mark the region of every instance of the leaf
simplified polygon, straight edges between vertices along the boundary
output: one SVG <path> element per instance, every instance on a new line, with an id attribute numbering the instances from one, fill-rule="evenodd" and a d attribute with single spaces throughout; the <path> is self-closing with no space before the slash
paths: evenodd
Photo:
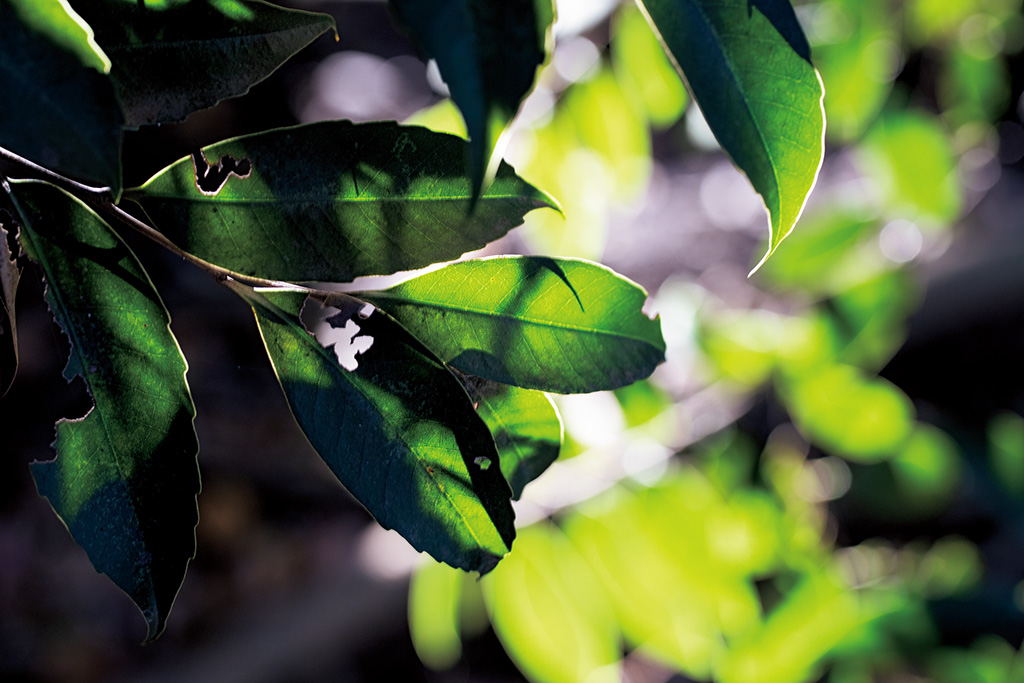
<path id="1" fill-rule="evenodd" d="M 511 486 L 514 500 L 519 499 L 525 486 L 543 473 L 558 457 L 563 438 L 563 427 L 555 405 L 549 397 L 541 392 L 531 391 L 466 375 L 463 381 L 477 406 L 477 410 L 490 430 L 499 452 L 502 473 Z"/>
<path id="2" fill-rule="evenodd" d="M 494 443 L 457 379 L 413 337 L 383 313 L 375 312 L 364 318 L 359 303 L 341 294 L 325 310 L 299 290 L 251 290 L 233 281 L 230 286 L 254 308 L 264 343 L 295 418 L 314 447 L 341 482 L 384 528 L 394 528 L 418 550 L 428 552 L 436 559 L 465 570 L 486 573 L 508 552 L 515 535 L 509 488 L 502 476 Z"/>
<path id="3" fill-rule="evenodd" d="M 130 127 L 181 120 L 194 111 L 209 107 L 224 99 L 242 95 L 273 72 L 285 61 L 335 24 L 331 16 L 281 8 L 259 0 L 195 0 L 139 3 L 128 0 L 89 0 L 78 3 L 82 13 L 96 32 L 96 38 L 113 62 L 111 74 L 124 109 L 126 124 Z"/>
<path id="4" fill-rule="evenodd" d="M 460 610 L 465 574 L 439 563 L 427 562 L 420 565 L 411 577 L 408 604 L 408 616 L 410 636 L 419 659 L 429 668 L 436 671 L 451 669 L 458 661 L 462 653 L 460 621 Z"/>
<path id="5" fill-rule="evenodd" d="M 816 180 L 824 152 L 823 134 L 825 126 L 822 83 L 810 60 L 810 49 L 788 0 L 639 0 L 650 22 L 686 82 L 716 138 L 763 199 L 769 215 L 770 240 L 767 253 L 753 270 L 759 267 L 791 231 Z"/>
<path id="6" fill-rule="evenodd" d="M 497 139 L 514 116 L 533 85 L 537 69 L 545 61 L 554 14 L 553 0 L 390 0 L 393 11 L 425 56 L 436 60 L 439 70 L 463 116 L 470 139 L 469 164 L 473 199 L 479 195 Z"/>
<path id="7" fill-rule="evenodd" d="M 15 317 L 15 298 L 21 270 L 11 252 L 8 240 L 8 232 L 0 221 L 0 398 L 7 393 L 17 372 L 18 360 L 17 333 Z"/>
<path id="8" fill-rule="evenodd" d="M 186 363 L 169 328 L 169 317 L 148 277 L 126 244 L 95 214 L 75 198 L 46 183 L 27 181 L 13 184 L 13 198 L 21 218 L 21 242 L 27 254 L 41 266 L 47 282 L 46 297 L 53 314 L 71 341 L 71 354 L 63 375 L 71 382 L 77 375 L 83 379 L 95 405 L 83 418 L 57 422 L 56 460 L 31 464 L 39 492 L 46 497 L 98 570 L 106 574 L 137 603 L 147 621 L 149 641 L 159 636 L 190 561 L 195 553 L 196 499 L 200 486 L 196 459 L 198 445 L 193 423 L 195 411 L 185 379 Z"/>
<path id="9" fill-rule="evenodd" d="M 547 196 L 516 176 L 512 168 L 503 163 L 495 180 L 470 216 L 470 184 L 465 172 L 465 140 L 418 127 L 386 123 L 356 124 L 337 121 L 281 129 L 219 143 L 168 167 L 138 189 L 128 192 L 172 241 L 196 256 L 244 275 L 287 281 L 347 281 L 359 276 L 393 273 L 456 258 L 467 251 L 478 249 L 517 226 L 529 210 L 554 204 Z M 218 164 L 206 169 L 206 160 Z"/>
<path id="10" fill-rule="evenodd" d="M 821 367 L 807 373 L 781 378 L 778 388 L 794 422 L 810 441 L 836 454 L 860 463 L 873 463 L 885 460 L 894 455 L 911 433 L 915 411 L 910 399 L 896 386 L 881 378 L 870 378 L 854 366 L 834 364 Z"/>
<path id="11" fill-rule="evenodd" d="M 481 582 L 495 632 L 519 669 L 532 681 L 539 683 L 555 683 L 581 681 L 608 683 L 621 680 L 618 627 L 604 591 L 585 560 L 553 524 L 542 522 L 521 530 L 517 549 L 492 575 Z"/>
<path id="12" fill-rule="evenodd" d="M 561 393 L 577 393 L 617 388 L 649 375 L 664 358 L 665 347 L 658 319 L 646 318 L 641 309 L 647 294 L 641 287 L 606 268 L 588 261 L 539 257 L 496 257 L 455 263 L 380 292 L 362 292 L 358 296 L 384 309 L 446 362 L 464 372 L 507 384 Z"/>
<path id="13" fill-rule="evenodd" d="M 8 100 L 0 110 L 0 146 L 21 157 L 54 171 L 96 186 L 110 187 L 116 197 L 121 187 L 120 153 L 123 117 L 110 80 L 100 69 L 106 59 L 95 47 L 87 30 L 65 4 L 57 0 L 0 2 L 0 90 Z"/>
<path id="14" fill-rule="evenodd" d="M 688 101 L 686 90 L 657 40 L 652 34 L 643 16 L 634 5 L 624 4 L 615 16 L 610 47 L 614 69 L 619 82 L 633 95 L 631 101 L 638 104 L 654 128 L 661 130 L 667 129 L 679 120 L 684 112 Z"/>
<path id="15" fill-rule="evenodd" d="M 883 201 L 888 214 L 924 224 L 948 224 L 959 215 L 964 204 L 960 181 L 957 176 L 957 161 L 952 139 L 938 118 L 926 112 L 910 110 L 884 113 L 867 134 L 860 150 L 861 160 L 881 191 Z"/>

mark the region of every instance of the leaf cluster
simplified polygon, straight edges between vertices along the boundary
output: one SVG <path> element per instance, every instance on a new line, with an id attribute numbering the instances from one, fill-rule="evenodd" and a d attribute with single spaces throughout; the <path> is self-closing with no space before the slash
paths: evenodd
<path id="1" fill-rule="evenodd" d="M 382 291 L 338 291 L 340 283 L 453 261 L 503 236 L 534 210 L 558 206 L 501 159 L 498 144 L 551 52 L 552 0 L 392 0 L 392 9 L 425 57 L 435 59 L 465 122 L 470 139 L 391 122 L 327 121 L 228 139 L 186 154 L 139 187 L 123 188 L 120 153 L 124 130 L 170 122 L 245 92 L 334 25 L 330 17 L 252 0 L 1 0 L 0 5 L 0 89 L 20 93 L 21 105 L 0 110 L 0 150 L 25 176 L 3 178 L 4 228 L 0 257 L 0 388 L 13 382 L 17 364 L 14 298 L 25 260 L 35 263 L 46 284 L 46 301 L 71 344 L 65 379 L 84 381 L 94 405 L 85 416 L 57 423 L 56 459 L 31 466 L 38 487 L 93 562 L 136 602 L 147 619 L 149 641 L 160 634 L 195 547 L 198 445 L 184 359 L 154 283 L 118 231 L 132 228 L 206 272 L 252 308 L 272 365 L 299 427 L 342 484 L 386 528 L 394 528 L 415 547 L 454 567 L 486 574 L 510 551 L 516 532 L 512 500 L 557 457 L 562 435 L 559 415 L 544 392 L 575 393 L 619 388 L 649 375 L 665 356 L 660 321 L 642 313 L 646 291 L 618 274 L 590 261 L 540 256 L 508 256 L 457 261 Z M 669 58 L 686 81 L 718 138 L 764 200 L 769 214 L 770 254 L 794 225 L 817 174 L 823 151 L 822 88 L 792 8 L 785 0 L 645 0 L 641 6 Z"/>

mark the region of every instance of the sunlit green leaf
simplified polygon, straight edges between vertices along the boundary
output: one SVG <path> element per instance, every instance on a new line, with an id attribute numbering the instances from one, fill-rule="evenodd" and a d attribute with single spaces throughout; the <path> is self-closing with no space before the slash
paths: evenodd
<path id="1" fill-rule="evenodd" d="M 815 33 L 819 39 L 814 48 L 815 63 L 820 71 L 827 93 L 824 102 L 830 139 L 850 141 L 860 136 L 878 113 L 890 93 L 900 58 L 898 22 L 885 3 L 850 0 L 828 0 L 817 5 L 814 16 L 820 25 Z"/>
<path id="2" fill-rule="evenodd" d="M 462 573 L 442 564 L 428 562 L 420 566 L 412 576 L 408 604 L 408 614 L 410 634 L 418 657 L 428 667 L 435 670 L 450 669 L 459 659 L 462 652 L 459 618 L 459 609 L 464 577 Z"/>
<path id="3" fill-rule="evenodd" d="M 634 199 L 646 188 L 652 168 L 650 135 L 646 122 L 612 71 L 604 65 L 592 78 L 575 84 L 565 92 L 559 104 L 563 135 L 569 133 L 564 127 L 572 128 L 571 140 L 576 140 L 578 145 L 597 153 L 605 163 L 603 170 L 611 176 L 612 184 L 609 189 L 615 198 Z M 569 178 L 568 183 L 580 183 L 580 178 Z"/>
<path id="4" fill-rule="evenodd" d="M 93 30 L 71 6 L 66 0 L 8 0 L 18 17 L 30 30 L 40 34 L 55 45 L 76 55 L 82 64 L 104 74 L 109 72 L 111 65 L 110 60 L 96 42 Z"/>
<path id="5" fill-rule="evenodd" d="M 512 489 L 514 499 L 519 499 L 525 486 L 543 473 L 558 458 L 563 436 L 563 429 L 556 407 L 549 397 L 541 392 L 531 391 L 466 375 L 464 379 L 471 397 L 477 405 L 478 412 L 490 429 L 499 452 L 502 472 Z"/>
<path id="6" fill-rule="evenodd" d="M 724 683 L 744 683 L 755 680 L 772 681 L 776 683 L 800 683 L 817 678 L 816 667 L 863 619 L 856 595 L 848 589 L 835 577 L 825 572 L 805 578 L 769 616 L 763 628 L 752 631 L 733 641 L 727 654 L 718 663 L 715 680 Z"/>
<path id="7" fill-rule="evenodd" d="M 56 459 L 31 465 L 39 492 L 47 498 L 99 571 L 106 574 L 136 602 L 148 622 L 148 640 L 160 634 L 195 548 L 195 528 L 198 518 L 196 498 L 200 485 L 196 459 L 198 444 L 192 422 L 195 411 L 185 378 L 186 363 L 169 328 L 169 317 L 148 277 L 128 247 L 95 213 L 60 189 L 38 181 L 14 184 L 13 196 L 21 218 L 21 243 L 27 254 L 41 266 L 47 282 L 46 297 L 53 314 L 70 340 L 71 352 L 64 374 L 68 381 L 81 377 L 95 405 L 84 417 L 57 422 Z"/>
<path id="8" fill-rule="evenodd" d="M 127 126 L 136 126 L 181 120 L 191 112 L 211 106 L 224 99 L 244 94 L 254 85 L 270 75 L 279 65 L 335 24 L 330 16 L 282 8 L 259 0 L 191 0 L 170 3 L 152 2 L 139 3 L 132 0 L 90 0 L 76 4 L 95 31 L 97 40 L 112 61 L 111 76 L 124 109 Z"/>
<path id="9" fill-rule="evenodd" d="M 140 188 L 128 192 L 172 241 L 200 258 L 245 275 L 288 281 L 347 281 L 363 275 L 385 274 L 453 259 L 468 251 L 478 249 L 515 227 L 529 210 L 553 204 L 547 196 L 519 178 L 507 164 L 502 165 L 494 181 L 470 214 L 470 183 L 465 169 L 465 140 L 423 128 L 378 122 L 365 124 L 337 121 L 276 130 L 217 143 L 166 168 Z"/>
<path id="10" fill-rule="evenodd" d="M 924 220 L 945 224 L 958 217 L 962 203 L 961 188 L 956 175 L 956 163 L 950 137 L 936 118 L 923 112 L 913 111 L 893 112 L 885 113 L 869 131 L 862 148 L 862 156 L 869 172 L 882 192 L 886 208 L 895 216 L 912 220 Z"/>
<path id="11" fill-rule="evenodd" d="M 843 365 L 829 365 L 794 377 L 789 377 L 780 383 L 780 391 L 796 424 L 811 441 L 837 454 L 861 462 L 875 462 L 891 457 L 910 434 L 913 426 L 914 409 L 908 397 L 894 385 L 880 378 L 868 378 L 855 367 Z"/>
<path id="12" fill-rule="evenodd" d="M 536 683 L 574 683 L 580 681 L 607 683 L 620 680 L 618 630 L 603 590 L 585 561 L 556 527 L 545 522 L 521 530 L 516 549 L 483 584 L 494 629 L 503 645 L 523 672 Z"/>
<path id="13" fill-rule="evenodd" d="M 649 375 L 665 357 L 659 319 L 650 320 L 641 310 L 647 294 L 642 288 L 602 266 L 585 261 L 539 257 L 496 257 L 455 263 L 380 292 L 366 292 L 359 294 L 394 316 L 446 362 L 467 373 L 518 386 L 562 393 L 577 393 L 616 388 Z"/>
<path id="14" fill-rule="evenodd" d="M 423 54 L 437 61 L 438 68 L 463 116 L 471 142 L 468 154 L 473 198 L 479 194 L 497 138 L 519 109 L 520 104 L 532 87 L 538 67 L 545 61 L 554 11 L 552 0 L 391 0 L 391 5 L 399 22 L 404 25 Z"/>
<path id="15" fill-rule="evenodd" d="M 4 224 L 0 223 L 0 398 L 4 395 L 10 387 L 16 374 L 18 362 L 17 332 L 15 316 L 15 298 L 21 271 L 11 252 L 8 240 L 8 232 L 5 228 Z"/>
<path id="16" fill-rule="evenodd" d="M 810 50 L 789 0 L 640 0 L 651 24 L 684 77 L 716 138 L 761 196 L 769 213 L 770 240 L 766 259 L 792 229 L 815 182 L 823 157 L 824 112 L 822 106 L 823 90 L 819 76 L 810 61 Z"/>
<path id="17" fill-rule="evenodd" d="M 120 152 L 123 116 L 109 78 L 102 72 L 103 56 L 90 41 L 89 34 L 66 5 L 58 0 L 0 2 L 0 92 L 5 93 L 8 102 L 0 110 L 0 146 L 35 163 L 90 184 L 111 188 L 115 195 L 121 190 Z"/>
<path id="18" fill-rule="evenodd" d="M 668 392 L 649 381 L 639 381 L 615 390 L 615 396 L 623 410 L 627 426 L 635 427 L 645 424 L 672 407 L 672 398 Z"/>
<path id="19" fill-rule="evenodd" d="M 636 494 L 619 491 L 568 519 L 566 532 L 604 584 L 628 642 L 645 654 L 700 680 L 708 679 L 713 664 L 724 652 L 723 636 L 748 631 L 759 621 L 757 598 L 748 574 L 771 567 L 778 542 L 779 511 L 763 497 L 754 504 L 755 495 L 747 495 L 745 501 L 725 502 L 707 480 L 691 469 L 675 473 L 651 489 Z"/>
<path id="20" fill-rule="evenodd" d="M 344 296 L 323 307 L 300 291 L 277 290 L 254 291 L 235 283 L 232 288 L 253 306 L 270 359 L 296 419 L 309 440 L 341 482 L 383 527 L 395 529 L 419 550 L 453 566 L 486 573 L 509 551 L 515 534 L 509 487 L 503 478 L 494 442 L 458 380 L 422 345 L 385 314 L 376 311 L 364 318 L 359 302 Z"/>
<path id="21" fill-rule="evenodd" d="M 689 100 L 685 88 L 641 13 L 632 4 L 625 4 L 617 13 L 611 45 L 612 60 L 616 75 L 625 88 L 636 94 L 634 100 L 640 103 L 651 124 L 656 128 L 667 128 L 680 119 Z"/>

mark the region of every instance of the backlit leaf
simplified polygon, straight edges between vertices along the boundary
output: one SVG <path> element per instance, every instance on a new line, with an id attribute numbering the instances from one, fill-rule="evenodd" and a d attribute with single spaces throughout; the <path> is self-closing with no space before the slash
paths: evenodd
<path id="1" fill-rule="evenodd" d="M 233 282 L 231 287 L 253 306 L 270 359 L 295 417 L 308 439 L 345 487 L 386 528 L 394 528 L 415 547 L 452 566 L 484 573 L 491 570 L 510 548 L 515 534 L 509 487 L 502 476 L 495 444 L 458 380 L 431 353 L 385 314 L 376 311 L 366 317 L 360 303 L 342 295 L 325 308 L 298 290 L 252 290 Z"/>
<path id="2" fill-rule="evenodd" d="M 605 683 L 622 680 L 619 665 L 619 632 L 610 606 L 601 585 L 582 556 L 575 550 L 562 532 L 549 523 L 539 523 L 522 530 L 516 549 L 495 572 L 482 583 L 495 632 L 519 668 L 533 681 L 540 683 L 572 683 L 578 681 Z"/>
<path id="3" fill-rule="evenodd" d="M 624 4 L 617 13 L 611 45 L 612 62 L 616 75 L 624 88 L 634 94 L 633 101 L 638 102 L 652 125 L 661 129 L 667 128 L 680 119 L 689 100 L 685 88 L 642 15 L 633 5 Z"/>
<path id="4" fill-rule="evenodd" d="M 951 137 L 937 118 L 923 111 L 896 111 L 883 114 L 867 134 L 861 149 L 861 156 L 870 174 L 880 189 L 887 209 L 891 215 L 913 221 L 946 224 L 959 215 L 963 201 L 961 186 L 956 173 L 956 160 Z"/>
<path id="5" fill-rule="evenodd" d="M 828 92 L 824 102 L 830 139 L 848 142 L 860 136 L 878 113 L 889 94 L 901 59 L 899 43 L 898 22 L 886 4 L 856 0 L 829 0 L 820 4 L 820 25 L 816 32 L 819 40 L 815 47 L 815 63 L 819 69 Z"/>
<path id="6" fill-rule="evenodd" d="M 909 398 L 895 386 L 882 378 L 868 378 L 856 367 L 836 364 L 826 366 L 798 376 L 786 378 L 780 384 L 780 391 L 796 425 L 811 441 L 837 454 L 858 462 L 876 462 L 892 457 L 910 434 L 913 428 L 914 408 Z"/>
<path id="7" fill-rule="evenodd" d="M 105 573 L 136 602 L 148 622 L 148 641 L 160 634 L 195 549 L 195 527 L 198 520 L 196 497 L 200 487 L 196 458 L 198 445 L 193 425 L 195 411 L 185 379 L 186 363 L 169 328 L 169 317 L 148 277 L 128 247 L 95 213 L 60 189 L 44 183 L 27 181 L 13 185 L 13 197 L 21 218 L 21 243 L 27 254 L 41 266 L 47 282 L 46 297 L 53 314 L 71 341 L 71 354 L 63 375 L 70 381 L 81 376 L 95 405 L 83 418 L 58 421 L 55 460 L 31 464 L 39 492 L 46 497 L 100 572 Z"/>
<path id="8" fill-rule="evenodd" d="M 563 428 L 556 408 L 551 398 L 541 392 L 527 390 L 466 375 L 463 381 L 477 406 L 477 410 L 491 431 L 499 452 L 502 472 L 512 489 L 514 499 L 519 499 L 525 486 L 543 473 L 558 457 L 563 437 Z"/>
<path id="9" fill-rule="evenodd" d="M 244 94 L 254 85 L 268 76 L 285 61 L 335 24 L 330 16 L 282 8 L 259 0 L 187 0 L 183 2 L 157 2 L 150 0 L 141 4 L 133 0 L 90 0 L 76 4 L 95 31 L 97 40 L 112 61 L 111 75 L 124 109 L 127 126 L 134 126 L 182 120 L 191 112 L 211 106 L 224 99 Z"/>
<path id="10" fill-rule="evenodd" d="M 471 190 L 465 164 L 466 142 L 458 137 L 394 123 L 355 124 L 337 121 L 276 130 L 218 143 L 165 169 L 140 188 L 128 191 L 167 236 L 185 250 L 235 272 L 276 280 L 299 281 L 347 281 L 359 276 L 392 273 L 451 259 L 484 246 L 520 223 L 529 210 L 554 204 L 547 196 L 515 175 L 512 168 L 503 163 L 495 180 L 470 214 Z"/>
<path id="11" fill-rule="evenodd" d="M 418 657 L 428 667 L 434 670 L 445 670 L 454 666 L 462 654 L 459 613 L 464 579 L 466 575 L 442 564 L 428 562 L 421 565 L 412 575 L 408 604 L 408 615 L 410 635 Z"/>
<path id="12" fill-rule="evenodd" d="M 41 0 L 37 3 L 20 0 L 16 2 L 0 2 L 0 93 L 4 93 L 7 102 L 0 109 L 0 147 L 54 171 L 96 186 L 110 187 L 115 195 L 121 190 L 120 153 L 123 117 L 111 81 L 102 71 L 104 57 L 91 42 L 89 34 L 65 4 L 56 0 Z"/>
<path id="13" fill-rule="evenodd" d="M 823 86 L 810 60 L 810 50 L 789 0 L 639 0 L 651 24 L 683 76 L 716 138 L 762 197 L 769 215 L 770 238 L 765 260 L 792 229 L 815 182 L 823 157 L 824 112 L 822 106 Z"/>
<path id="14" fill-rule="evenodd" d="M 4 395 L 10 387 L 16 374 L 18 362 L 17 332 L 15 316 L 15 297 L 21 271 L 10 251 L 8 232 L 3 223 L 0 223 L 0 398 Z"/>
<path id="15" fill-rule="evenodd" d="M 424 56 L 436 60 L 439 70 L 463 116 L 470 139 L 469 162 L 473 198 L 479 193 L 498 137 L 519 109 L 520 104 L 532 87 L 538 67 L 545 61 L 550 30 L 554 15 L 552 0 L 390 0 L 398 21 L 404 25 Z"/>
<path id="16" fill-rule="evenodd" d="M 455 263 L 380 292 L 365 292 L 358 295 L 386 310 L 449 364 L 465 372 L 503 383 L 561 393 L 578 393 L 617 388 L 649 375 L 664 358 L 665 347 L 658 319 L 649 319 L 641 310 L 647 294 L 641 287 L 604 267 L 587 261 L 538 257 L 495 257 Z"/>

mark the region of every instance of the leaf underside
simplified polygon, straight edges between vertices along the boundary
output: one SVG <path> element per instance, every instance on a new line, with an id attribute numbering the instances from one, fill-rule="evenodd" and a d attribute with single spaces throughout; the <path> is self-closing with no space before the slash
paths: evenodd
<path id="1" fill-rule="evenodd" d="M 641 312 L 647 293 L 636 284 L 595 263 L 580 260 L 539 257 L 496 257 L 458 262 L 382 291 L 358 293 L 359 297 L 384 309 L 447 363 L 464 372 L 506 384 L 560 393 L 579 393 L 618 388 L 649 375 L 664 358 L 665 347 L 658 319 L 652 320 Z"/>
<path id="2" fill-rule="evenodd" d="M 465 163 L 466 141 L 454 136 L 390 122 L 358 123 L 333 121 L 281 129 L 218 143 L 165 169 L 141 187 L 126 194 L 141 205 L 162 232 L 183 249 L 203 259 L 243 275 L 286 281 L 349 281 L 359 276 L 387 274 L 453 259 L 470 250 L 479 249 L 521 223 L 527 211 L 554 204 L 547 196 L 515 175 L 513 169 L 503 162 L 495 179 L 471 212 L 471 191 Z"/>
<path id="3" fill-rule="evenodd" d="M 93 49 L 86 43 L 85 34 L 66 37 L 72 44 L 58 45 L 55 36 L 46 32 L 44 26 L 30 26 L 24 22 L 11 2 L 0 2 L 0 92 L 5 94 L 5 103 L 0 109 L 0 146 L 32 162 L 91 185 L 111 188 L 115 196 L 121 191 L 120 153 L 123 117 L 110 78 L 83 61 L 83 54 Z"/>
<path id="4" fill-rule="evenodd" d="M 480 192 L 498 136 L 516 114 L 522 101 L 532 88 L 537 70 L 546 60 L 547 45 L 554 16 L 552 0 L 390 0 L 396 17 L 409 33 L 425 57 L 435 59 L 454 101 L 462 113 L 470 139 L 469 162 L 473 198 Z"/>
<path id="5" fill-rule="evenodd" d="M 149 641 L 160 635 L 195 548 L 195 528 L 198 518 L 196 499 L 200 486 L 196 457 L 198 445 L 193 423 L 195 411 L 185 379 L 186 363 L 169 328 L 169 317 L 142 266 L 121 239 L 95 214 L 76 199 L 47 183 L 28 181 L 12 184 L 12 195 L 21 219 L 21 241 L 26 254 L 41 266 L 47 283 L 46 298 L 55 318 L 71 340 L 71 352 L 64 374 L 68 381 L 81 376 L 95 405 L 83 418 L 57 422 L 56 459 L 30 465 L 40 494 L 46 496 L 77 542 L 85 549 L 97 571 L 105 573 L 137 603 L 147 621 Z"/>
<path id="6" fill-rule="evenodd" d="M 768 250 L 757 269 L 792 229 L 817 178 L 824 151 L 824 92 L 820 77 L 810 61 L 810 49 L 789 0 L 638 0 L 664 47 L 688 85 L 715 137 L 761 196 L 769 214 L 770 232 Z"/>
<path id="7" fill-rule="evenodd" d="M 509 487 L 503 478 L 494 442 L 458 380 L 413 337 L 379 310 L 365 318 L 356 313 L 362 304 L 343 296 L 324 309 L 301 292 L 282 290 L 252 290 L 233 284 L 234 289 L 253 306 L 265 345 L 296 420 L 314 447 L 341 482 L 383 527 L 395 529 L 417 549 L 429 553 L 436 559 L 468 571 L 489 572 L 509 550 L 515 534 Z M 336 358 L 346 350 L 324 345 L 313 335 L 352 324 L 359 329 L 335 344 L 362 343 L 354 370 L 345 369 Z"/>
<path id="8" fill-rule="evenodd" d="M 194 111 L 209 107 L 224 99 L 245 94 L 252 86 L 266 78 L 284 62 L 335 24 L 331 16 L 283 8 L 258 0 L 232 0 L 228 3 L 209 0 L 191 0 L 160 6 L 156 3 L 140 4 L 123 0 L 88 0 L 79 10 L 95 31 L 96 39 L 112 62 L 111 75 L 124 110 L 127 125 L 133 127 L 181 120 Z"/>

